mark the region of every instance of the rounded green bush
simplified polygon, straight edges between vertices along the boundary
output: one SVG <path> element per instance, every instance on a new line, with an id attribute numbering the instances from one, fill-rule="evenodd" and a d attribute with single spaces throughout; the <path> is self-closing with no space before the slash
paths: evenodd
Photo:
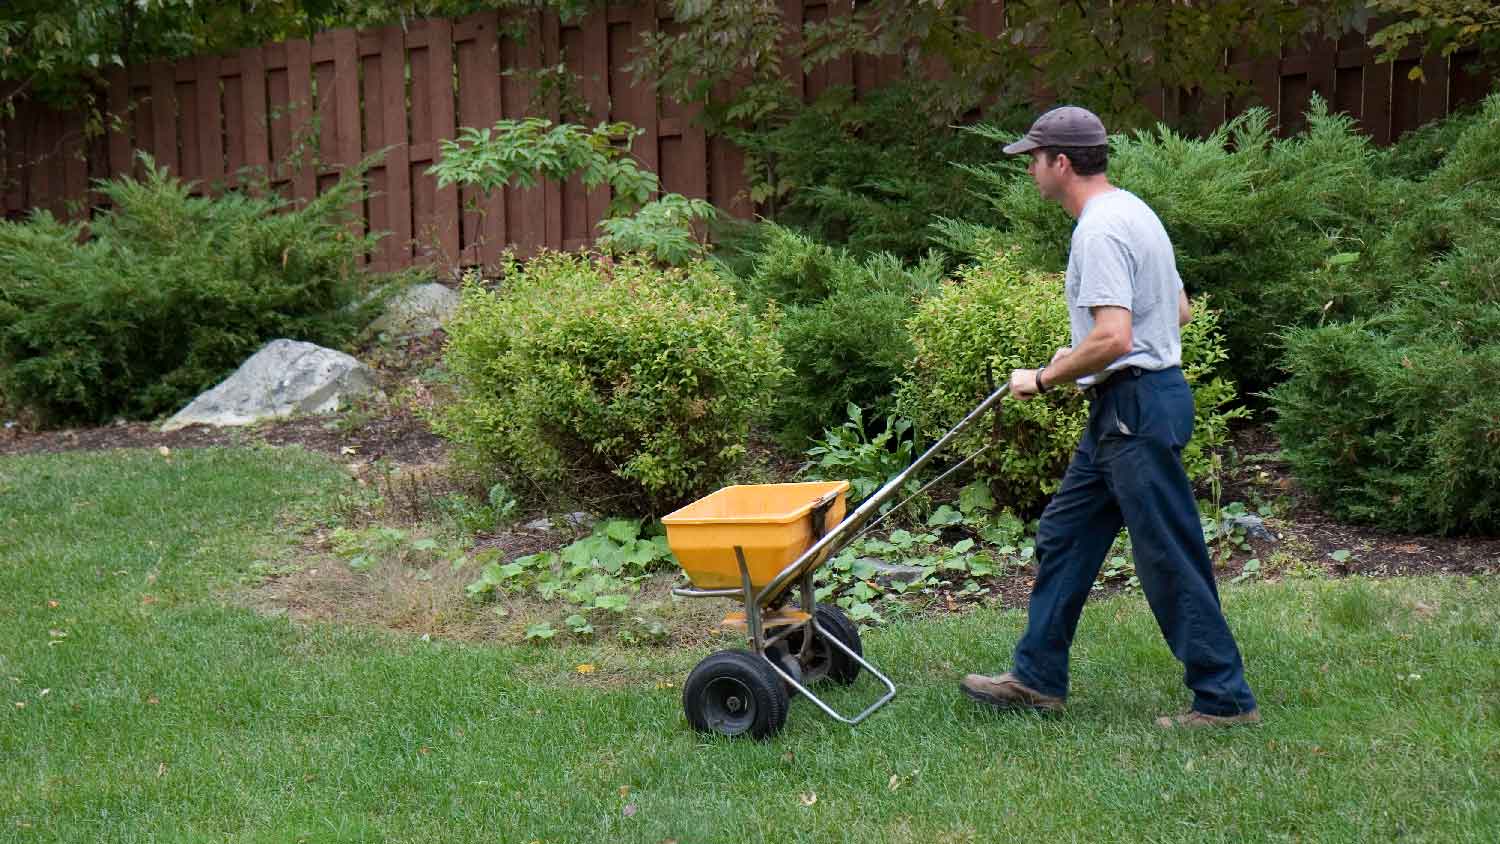
<path id="1" fill-rule="evenodd" d="M 495 290 L 468 282 L 458 313 L 450 326 L 446 360 L 458 389 L 457 401 L 435 413 L 434 427 L 441 434 L 536 481 L 576 491 L 612 487 L 643 512 L 675 504 L 717 485 L 742 456 L 750 422 L 769 407 L 783 371 L 772 328 L 755 319 L 706 263 L 664 270 L 639 257 L 612 264 L 587 255 L 544 254 L 523 265 L 509 261 Z"/>
<path id="2" fill-rule="evenodd" d="M 1069 323 L 1061 275 L 1022 269 L 1014 253 L 997 253 L 960 272 L 960 277 L 926 300 L 908 326 L 917 352 L 898 393 L 899 411 L 915 421 L 922 436 L 933 440 L 969 413 L 988 393 L 991 373 L 996 385 L 1005 383 L 1013 369 L 1038 367 L 1048 362 L 1058 347 L 1069 345 Z M 951 445 L 952 457 L 966 456 L 988 443 L 992 446 L 976 460 L 977 474 L 1005 504 L 1026 511 L 1035 511 L 1056 488 L 1086 424 L 1087 408 L 1081 393 L 1067 388 L 1036 402 L 1003 401 L 998 424 L 986 418 Z M 1183 371 L 1195 394 L 1196 414 L 1195 435 L 1183 455 L 1190 477 L 1200 477 L 1210 469 L 1210 451 L 1224 441 L 1228 420 L 1245 412 L 1225 409 L 1236 397 L 1233 385 L 1215 373 L 1226 356 L 1215 313 L 1202 299 L 1195 301 L 1193 320 L 1183 330 Z"/>
<path id="3" fill-rule="evenodd" d="M 921 297 L 935 290 L 943 275 L 942 262 L 932 255 L 910 266 L 888 253 L 856 258 L 846 250 L 825 245 L 785 228 L 768 223 L 766 243 L 748 274 L 736 280 L 750 302 L 774 303 L 782 310 L 777 335 L 792 375 L 784 385 L 771 421 L 787 441 L 801 446 L 827 428 L 838 425 L 852 402 L 875 418 L 890 413 L 895 385 L 913 353 L 905 326 Z"/>

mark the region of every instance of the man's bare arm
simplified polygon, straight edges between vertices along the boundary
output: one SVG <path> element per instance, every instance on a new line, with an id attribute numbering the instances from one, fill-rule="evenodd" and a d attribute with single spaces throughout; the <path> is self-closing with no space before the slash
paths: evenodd
<path id="1" fill-rule="evenodd" d="M 1045 367 L 1044 382 L 1048 388 L 1099 372 L 1131 350 L 1133 341 L 1131 312 L 1126 307 L 1100 306 L 1091 309 L 1095 321 L 1093 328 L 1081 344 L 1070 351 L 1055 357 L 1053 361 Z M 1035 396 L 1037 370 L 1014 370 L 1011 381 L 1012 395 L 1020 400 Z"/>
<path id="2" fill-rule="evenodd" d="M 1184 289 L 1179 291 L 1178 308 L 1179 327 L 1185 326 L 1191 319 L 1192 314 L 1189 300 Z"/>

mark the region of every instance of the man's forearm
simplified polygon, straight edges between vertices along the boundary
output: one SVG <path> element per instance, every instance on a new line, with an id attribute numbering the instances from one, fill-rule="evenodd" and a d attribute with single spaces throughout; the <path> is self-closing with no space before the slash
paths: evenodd
<path id="1" fill-rule="evenodd" d="M 1084 342 L 1062 357 L 1045 367 L 1043 378 L 1049 387 L 1073 381 L 1101 371 L 1121 356 L 1118 340 L 1112 336 L 1102 336 L 1095 332 L 1086 337 Z"/>

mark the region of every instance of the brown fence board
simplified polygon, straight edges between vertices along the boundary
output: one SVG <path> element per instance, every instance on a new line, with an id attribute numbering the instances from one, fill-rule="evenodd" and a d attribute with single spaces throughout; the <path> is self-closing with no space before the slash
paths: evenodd
<path id="1" fill-rule="evenodd" d="M 545 245 L 547 234 L 546 217 L 549 208 L 544 189 L 539 186 L 525 189 L 506 189 L 508 241 L 514 243 L 518 255 L 529 256 Z M 526 32 L 525 40 L 519 43 L 511 39 L 503 39 L 501 54 L 503 67 L 534 71 L 541 67 L 543 59 L 539 16 L 525 13 L 523 20 Z M 502 106 L 505 119 L 517 120 L 526 117 L 535 84 L 521 76 L 510 75 L 503 78 L 502 93 Z"/>
<path id="2" fill-rule="evenodd" d="M 288 57 L 289 131 L 291 138 L 292 195 L 303 204 L 316 196 L 317 160 L 313 130 L 312 50 L 310 42 L 303 38 L 287 42 Z"/>
<path id="3" fill-rule="evenodd" d="M 456 53 L 459 77 L 458 88 L 459 99 L 457 121 L 462 126 L 481 128 L 491 126 L 502 116 L 498 15 L 491 12 L 465 18 L 455 27 Z M 489 264 L 497 259 L 506 246 L 506 209 L 503 188 L 487 196 L 476 189 L 466 188 L 461 192 L 463 257 L 466 263 Z"/>
<path id="4" fill-rule="evenodd" d="M 540 188 L 545 198 L 543 214 L 545 235 L 544 245 L 548 248 L 555 250 L 564 248 L 563 237 L 563 224 L 565 213 L 563 202 L 563 186 L 552 180 L 545 180 Z M 537 18 L 540 35 L 540 57 L 545 66 L 554 67 L 560 63 L 561 40 L 559 19 L 555 15 L 537 14 Z M 547 106 L 541 115 L 555 122 L 560 118 L 555 103 Z"/>
<path id="5" fill-rule="evenodd" d="M 453 25 L 450 21 L 440 20 L 429 22 L 431 136 L 424 139 L 433 143 L 435 148 L 437 140 L 452 138 L 456 133 L 456 116 Z M 450 264 L 460 261 L 461 239 L 458 191 L 456 185 L 436 189 L 436 177 L 424 176 L 434 189 L 434 224 L 438 230 L 438 243 L 443 254 L 442 260 Z M 429 164 L 437 162 L 437 155 L 435 151 Z"/>
<path id="6" fill-rule="evenodd" d="M 373 33 L 358 33 L 358 43 L 361 67 L 362 101 L 366 106 L 360 113 L 365 155 L 385 152 L 385 121 L 383 117 L 383 77 L 378 35 Z M 369 197 L 366 202 L 367 232 L 389 235 L 387 181 L 389 158 L 387 154 L 369 170 L 368 179 Z M 378 271 L 385 271 L 389 265 L 387 245 L 381 242 L 372 253 L 369 260 L 371 268 Z M 366 48 L 371 41 L 377 49 L 373 52 Z"/>
<path id="7" fill-rule="evenodd" d="M 177 81 L 175 85 L 175 98 L 178 110 L 177 128 L 180 142 L 179 152 L 181 164 L 179 172 L 183 179 L 194 183 L 194 193 L 201 193 L 205 190 L 202 181 L 202 171 L 199 136 L 198 106 L 196 84 Z M 188 59 L 183 63 L 191 64 L 194 60 Z"/>
<path id="8" fill-rule="evenodd" d="M 591 111 L 590 125 L 609 119 L 611 115 L 610 76 L 609 69 L 612 64 L 625 64 L 629 58 L 628 54 L 612 54 L 607 15 L 595 14 L 585 19 L 579 31 L 578 41 L 583 54 L 577 57 L 582 77 L 582 93 Z M 606 184 L 587 192 L 584 227 L 580 235 L 587 241 L 592 241 L 597 223 L 605 217 L 611 198 L 611 190 Z"/>
<path id="9" fill-rule="evenodd" d="M 133 140 L 131 128 L 134 118 L 131 102 L 128 71 L 118 69 L 111 72 L 109 78 L 109 104 L 108 149 L 110 170 L 114 173 L 125 173 L 130 170 L 133 156 Z"/>
<path id="10" fill-rule="evenodd" d="M 270 181 L 276 192 L 286 198 L 290 198 L 290 176 L 292 168 L 291 100 L 289 76 L 285 62 L 280 62 L 278 67 L 272 67 L 268 56 L 266 79 L 268 133 L 270 144 Z"/>
<path id="11" fill-rule="evenodd" d="M 84 156 L 85 146 L 85 130 L 82 112 L 74 111 L 68 114 L 62 126 L 63 135 L 60 147 L 61 166 L 63 172 L 64 202 L 83 202 L 88 192 L 88 163 Z"/>
<path id="12" fill-rule="evenodd" d="M 198 126 L 197 130 L 199 171 L 207 190 L 212 192 L 219 190 L 225 176 L 224 136 L 222 121 L 223 109 L 220 92 L 220 59 L 216 56 L 203 56 L 196 59 L 197 81 L 195 92 Z"/>
<path id="13" fill-rule="evenodd" d="M 642 129 L 642 133 L 633 144 L 632 150 L 643 168 L 659 174 L 660 164 L 659 113 L 658 95 L 654 85 L 654 77 L 648 77 L 635 84 L 631 73 L 623 68 L 621 61 L 613 61 L 611 77 L 615 116 Z M 639 5 L 632 9 L 628 25 L 611 29 L 611 56 L 628 55 L 632 46 L 657 30 L 658 20 L 655 10 L 643 5 Z"/>
<path id="14" fill-rule="evenodd" d="M 323 120 L 335 127 L 335 139 L 332 145 L 324 150 L 325 155 L 331 155 L 339 172 L 358 166 L 364 154 L 362 135 L 359 44 L 357 32 L 350 29 L 341 29 L 327 34 L 327 39 L 332 42 L 334 73 L 332 88 L 331 108 L 321 108 Z M 361 237 L 365 234 L 368 215 L 365 200 L 353 202 L 349 210 L 352 217 L 350 232 L 352 237 Z M 360 255 L 359 262 L 363 263 L 368 259 Z"/>
<path id="15" fill-rule="evenodd" d="M 390 233 L 383 242 L 387 263 L 392 268 L 408 266 L 411 261 L 413 232 L 409 159 L 410 150 L 407 133 L 406 58 L 403 31 L 398 27 L 387 27 L 381 31 L 381 50 L 379 61 L 381 80 L 380 102 L 383 128 L 383 145 L 387 148 L 385 173 L 386 179 L 384 203 L 387 210 L 387 229 Z"/>
<path id="16" fill-rule="evenodd" d="M 221 65 L 221 82 L 223 89 L 224 124 L 226 128 L 225 145 L 226 187 L 239 186 L 242 170 L 246 166 L 244 120 L 243 76 L 237 70 L 231 74 L 228 68 Z"/>
<path id="17" fill-rule="evenodd" d="M 265 53 L 259 48 L 250 48 L 240 51 L 240 83 L 242 132 L 244 137 L 243 166 L 251 171 L 248 176 L 252 181 L 270 177 L 270 141 L 267 108 L 267 86 Z"/>
<path id="18" fill-rule="evenodd" d="M 316 124 L 316 173 L 319 193 L 335 180 L 341 162 L 338 141 L 338 102 L 336 94 L 336 70 L 332 32 L 317 34 L 312 44 L 312 57 L 313 113 Z"/>
<path id="19" fill-rule="evenodd" d="M 153 62 L 150 71 L 151 85 L 153 153 L 157 166 L 179 171 L 181 160 L 178 149 L 175 80 L 174 67 L 164 62 Z"/>
<path id="20" fill-rule="evenodd" d="M 1420 89 L 1418 115 L 1419 124 L 1424 124 L 1441 118 L 1448 113 L 1448 60 L 1440 56 L 1431 56 L 1424 59 L 1421 64 L 1424 74 L 1424 79 Z"/>
<path id="21" fill-rule="evenodd" d="M 24 148 L 18 137 L 18 126 L 16 117 L 0 114 L 0 130 L 3 134 L 4 145 L 0 150 L 0 218 L 9 218 L 20 215 L 26 208 L 25 196 L 21 181 L 24 177 Z"/>

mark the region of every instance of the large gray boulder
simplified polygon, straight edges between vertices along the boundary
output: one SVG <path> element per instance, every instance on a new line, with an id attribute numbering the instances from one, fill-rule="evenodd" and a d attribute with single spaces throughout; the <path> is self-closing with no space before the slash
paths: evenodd
<path id="1" fill-rule="evenodd" d="M 394 296 L 387 304 L 384 313 L 371 324 L 371 331 L 398 338 L 405 338 L 425 335 L 444 326 L 456 312 L 460 299 L 459 294 L 444 285 L 430 283 L 411 287 Z"/>
<path id="2" fill-rule="evenodd" d="M 269 418 L 332 412 L 356 398 L 371 396 L 382 397 L 372 370 L 349 355 L 306 342 L 279 339 L 269 343 L 250 358 L 230 377 L 199 396 L 162 426 L 162 430 L 169 431 L 196 424 L 220 427 L 245 425 Z"/>

